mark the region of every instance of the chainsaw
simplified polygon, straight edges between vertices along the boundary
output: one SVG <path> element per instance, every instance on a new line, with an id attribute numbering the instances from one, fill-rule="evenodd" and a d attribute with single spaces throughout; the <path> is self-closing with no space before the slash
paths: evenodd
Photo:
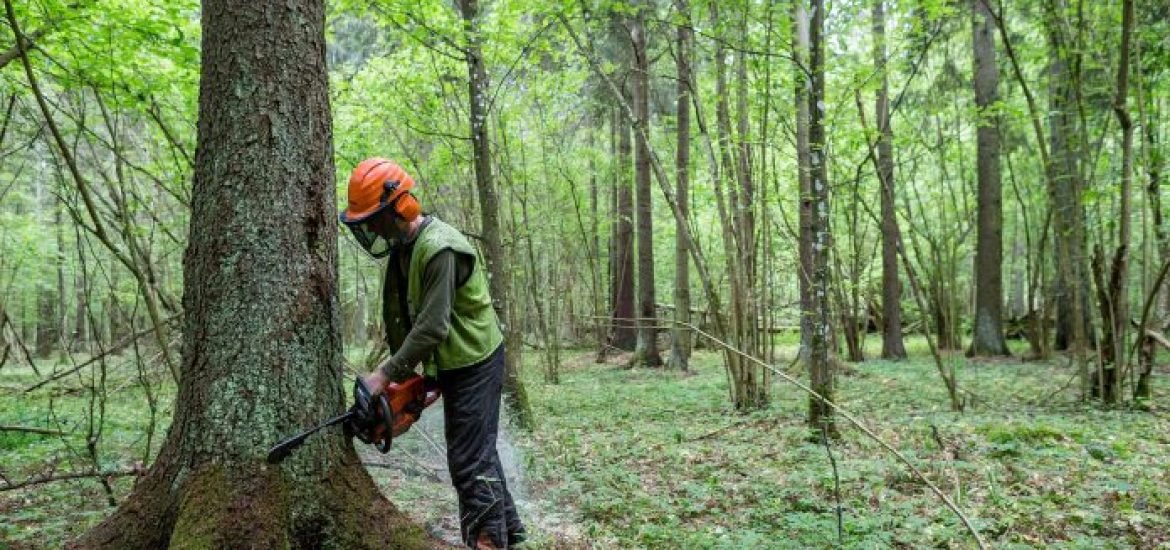
<path id="1" fill-rule="evenodd" d="M 361 377 L 356 377 L 353 391 L 354 403 L 347 412 L 329 419 L 310 429 L 281 441 L 270 449 L 266 459 L 269 464 L 278 464 L 304 443 L 309 436 L 325 428 L 341 424 L 347 437 L 354 437 L 367 444 L 372 444 L 382 453 L 387 453 L 391 448 L 393 439 L 405 433 L 418 419 L 424 409 L 440 398 L 440 390 L 420 375 L 414 375 L 404 381 L 388 383 L 380 394 L 373 396 Z"/>

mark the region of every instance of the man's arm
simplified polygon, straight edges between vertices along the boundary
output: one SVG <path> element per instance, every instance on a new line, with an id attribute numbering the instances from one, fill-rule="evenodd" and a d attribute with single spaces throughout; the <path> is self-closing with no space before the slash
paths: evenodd
<path id="1" fill-rule="evenodd" d="M 402 344 L 391 357 L 381 364 L 379 369 L 386 377 L 393 378 L 395 374 L 411 370 L 417 364 L 427 359 L 447 336 L 449 330 L 457 279 L 456 272 L 456 254 L 450 250 L 443 250 L 436 254 L 424 267 L 421 279 L 421 302 L 410 332 L 406 336 Z M 432 376 L 436 373 L 426 373 Z"/>

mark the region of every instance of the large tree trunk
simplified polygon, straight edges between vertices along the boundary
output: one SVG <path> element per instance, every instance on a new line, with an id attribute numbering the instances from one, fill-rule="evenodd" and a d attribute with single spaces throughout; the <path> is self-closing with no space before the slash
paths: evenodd
<path id="1" fill-rule="evenodd" d="M 901 308 L 901 284 L 899 276 L 897 249 L 899 230 L 896 217 L 894 163 L 892 147 L 893 133 L 890 119 L 888 95 L 888 75 L 885 44 L 884 0 L 876 0 L 873 7 L 874 59 L 875 66 L 881 73 L 881 84 L 876 98 L 875 115 L 880 135 L 877 147 L 881 203 L 882 255 L 882 358 L 895 360 L 907 358 L 902 333 Z"/>
<path id="2" fill-rule="evenodd" d="M 344 403 L 337 279 L 337 233 L 324 31 L 324 1 L 244 2 L 204 0 L 201 11 L 203 33 L 197 150 L 188 248 L 184 260 L 184 324 L 180 383 L 173 421 L 164 446 L 151 469 L 115 513 L 74 543 L 75 547 L 116 548 L 320 548 L 421 548 L 433 545 L 380 495 L 349 442 L 335 430 L 313 440 L 279 468 L 264 464 L 265 449 L 288 432 L 342 411 Z"/>
<path id="3" fill-rule="evenodd" d="M 691 330 L 682 324 L 690 323 L 689 245 L 686 240 L 688 233 L 686 225 L 689 214 L 690 107 L 691 99 L 689 93 L 691 45 L 693 38 L 693 33 L 690 27 L 690 9 L 687 0 L 675 0 L 675 7 L 684 20 L 676 29 L 676 69 L 678 78 L 676 116 L 677 121 L 676 180 L 676 197 L 679 213 L 676 223 L 674 301 L 675 305 L 675 319 L 679 324 L 672 329 L 672 343 L 669 364 L 672 368 L 687 370 L 692 349 Z"/>
<path id="4" fill-rule="evenodd" d="M 478 21 L 478 0 L 460 0 L 459 5 L 467 41 L 466 55 L 469 77 L 469 119 L 475 168 L 476 186 L 480 205 L 481 229 L 480 233 L 483 237 L 483 255 L 488 269 L 489 287 L 497 314 L 507 336 L 505 377 L 503 390 L 509 398 L 505 401 L 517 422 L 522 426 L 532 426 L 532 415 L 519 371 L 522 334 L 518 323 L 512 323 L 508 301 L 509 279 L 501 238 L 498 195 L 491 169 L 491 156 L 488 135 L 489 95 L 490 87 L 482 55 Z"/>
<path id="5" fill-rule="evenodd" d="M 972 340 L 967 356 L 1010 356 L 1002 328 L 1002 206 L 998 122 L 998 116 L 987 110 L 997 102 L 998 70 L 995 59 L 994 33 L 994 21 L 988 5 L 984 0 L 971 0 L 974 9 L 973 34 L 975 100 L 978 111 L 977 138 L 978 199 L 976 256 L 974 265 L 975 279 L 975 308 Z"/>
<path id="6" fill-rule="evenodd" d="M 635 168 L 637 211 L 638 281 L 638 304 L 639 328 L 634 361 L 640 365 L 657 367 L 663 364 L 656 339 L 657 327 L 656 313 L 655 270 L 653 248 L 653 218 L 649 144 L 640 138 L 635 145 Z M 634 108 L 638 128 L 649 133 L 649 63 L 644 22 L 649 5 L 638 5 L 636 15 L 631 19 L 630 34 L 634 64 L 633 76 Z"/>
<path id="7" fill-rule="evenodd" d="M 825 59 L 824 26 L 825 18 L 823 0 L 811 0 L 810 53 L 811 92 L 809 98 L 809 107 L 811 115 L 809 128 L 810 154 L 809 162 L 812 194 L 812 225 L 814 257 L 812 276 L 812 326 L 810 358 L 810 387 L 823 398 L 832 401 L 834 394 L 834 371 L 829 352 L 830 337 L 829 284 L 828 253 L 831 244 L 829 188 L 827 176 L 825 117 Z M 833 410 L 821 399 L 810 396 L 808 423 L 813 430 L 822 430 L 831 435 L 837 435 Z"/>

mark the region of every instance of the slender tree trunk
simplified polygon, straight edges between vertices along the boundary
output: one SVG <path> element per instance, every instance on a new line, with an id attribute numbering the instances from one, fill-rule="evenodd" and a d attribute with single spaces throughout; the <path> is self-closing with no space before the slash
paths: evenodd
<path id="1" fill-rule="evenodd" d="M 888 75 L 885 42 L 884 0 L 876 0 L 873 6 L 873 23 L 875 68 L 881 72 L 881 85 L 876 98 L 875 114 L 880 136 L 877 146 L 877 152 L 881 190 L 882 266 L 882 358 L 895 360 L 907 358 L 902 335 L 901 306 L 901 282 L 899 276 L 897 249 L 899 234 L 896 213 L 893 151 L 892 147 L 893 133 L 889 113 L 888 88 Z"/>
<path id="2" fill-rule="evenodd" d="M 89 319 L 91 312 L 88 306 L 89 284 L 87 271 L 82 268 L 75 271 L 73 280 L 75 307 L 74 342 L 76 351 L 88 350 L 88 343 L 97 340 L 98 336 L 97 327 L 90 324 Z M 80 230 L 76 230 L 75 249 L 80 266 L 84 252 L 81 245 Z"/>
<path id="3" fill-rule="evenodd" d="M 56 346 L 57 336 L 56 324 L 57 316 L 55 310 L 56 298 L 46 285 L 41 285 L 36 294 L 37 311 L 35 355 L 38 359 L 48 359 L 51 355 Z"/>
<path id="4" fill-rule="evenodd" d="M 744 286 L 745 314 L 748 320 L 744 336 L 746 347 L 759 357 L 763 355 L 762 339 L 759 332 L 761 298 L 757 282 L 757 247 L 755 231 L 755 189 L 753 179 L 750 135 L 751 131 L 750 110 L 748 100 L 749 87 L 746 51 L 739 51 L 736 55 L 736 106 L 737 126 L 736 154 L 738 190 L 738 202 L 735 206 L 737 219 L 740 269 Z M 745 42 L 749 32 L 748 23 L 749 9 L 745 6 L 742 10 L 739 30 L 741 41 Z"/>
<path id="5" fill-rule="evenodd" d="M 998 101 L 998 68 L 995 61 L 994 22 L 986 0 L 972 0 L 974 15 L 972 31 L 973 36 L 974 80 L 976 106 L 978 110 L 977 143 L 978 199 L 976 255 L 974 265 L 975 281 L 975 306 L 972 341 L 967 356 L 1010 356 L 1002 327 L 1002 305 L 1003 301 L 1002 280 L 1002 200 L 998 124 L 998 116 L 988 110 Z"/>
<path id="6" fill-rule="evenodd" d="M 824 27 L 825 17 L 823 0 L 810 0 L 810 53 L 811 91 L 809 98 L 809 107 L 811 115 L 809 128 L 810 154 L 809 162 L 812 194 L 812 225 L 814 257 L 812 276 L 812 326 L 810 362 L 811 388 L 825 399 L 832 400 L 834 396 L 834 370 L 830 355 L 830 322 L 829 299 L 830 289 L 828 256 L 831 245 L 829 188 L 827 174 L 825 118 L 825 58 Z M 808 422 L 813 429 L 836 435 L 836 428 L 833 410 L 821 400 L 810 396 Z"/>
<path id="7" fill-rule="evenodd" d="M 115 513 L 73 544 L 78 547 L 110 548 L 267 547 L 421 548 L 431 546 L 420 529 L 412 526 L 379 493 L 348 441 L 334 433 L 318 437 L 278 468 L 263 464 L 265 448 L 293 430 L 339 412 L 344 406 L 340 324 L 337 299 L 337 226 L 324 36 L 325 6 L 320 0 L 248 3 L 205 0 L 201 12 L 203 34 L 196 169 L 192 191 L 190 240 L 184 259 L 184 322 L 180 384 L 172 424 L 165 443 L 153 466 Z"/>
<path id="8" fill-rule="evenodd" d="M 691 47 L 693 33 L 690 27 L 690 8 L 687 0 L 675 0 L 675 8 L 684 19 L 676 30 L 676 70 L 678 79 L 676 115 L 677 122 L 676 177 L 676 198 L 680 215 L 676 224 L 674 300 L 675 304 L 675 320 L 681 325 L 676 325 L 672 331 L 672 343 L 669 364 L 672 368 L 687 370 L 692 348 L 691 331 L 680 323 L 690 323 L 689 244 L 686 240 L 688 233 L 686 225 L 689 221 L 690 100 L 689 90 Z"/>
<path id="9" fill-rule="evenodd" d="M 740 216 L 735 211 L 739 200 L 734 179 L 735 167 L 732 155 L 732 143 L 725 56 L 722 38 L 716 41 L 714 60 L 716 75 L 716 127 L 719 144 L 719 162 L 716 164 L 712 154 L 712 170 L 719 170 L 720 175 L 714 179 L 714 191 L 731 294 L 730 341 L 741 352 L 750 354 L 752 350 L 747 332 L 750 326 L 753 330 L 755 323 L 747 309 L 747 288 L 742 269 L 743 265 L 739 235 Z M 766 402 L 766 389 L 759 383 L 753 367 L 743 361 L 728 362 L 737 408 L 755 408 Z M 717 27 L 720 20 L 718 4 L 713 2 L 709 7 L 712 24 Z"/>
<path id="10" fill-rule="evenodd" d="M 71 346 L 70 339 L 67 335 L 68 305 L 65 279 L 66 263 L 64 233 L 64 226 L 62 212 L 64 206 L 61 199 L 55 199 L 54 204 L 54 222 L 56 238 L 56 281 L 57 285 L 54 323 L 56 327 L 57 336 L 56 347 L 59 353 L 59 361 L 64 362 Z M 64 187 L 59 185 L 59 189 Z"/>
<path id="11" fill-rule="evenodd" d="M 617 177 L 615 181 L 617 188 L 617 208 L 614 281 L 613 333 L 611 345 L 616 348 L 629 351 L 634 351 L 637 340 L 636 324 L 630 320 L 635 318 L 634 245 L 634 200 L 630 177 L 631 147 L 629 123 L 623 117 L 616 120 L 618 131 Z"/>
<path id="12" fill-rule="evenodd" d="M 1054 210 L 1054 224 L 1055 264 L 1057 272 L 1053 301 L 1056 305 L 1056 325 L 1055 350 L 1073 349 L 1073 342 L 1080 342 L 1082 349 L 1087 348 L 1094 339 L 1093 325 L 1088 314 L 1090 290 L 1085 249 L 1083 208 L 1081 204 L 1082 185 L 1077 165 L 1078 157 L 1069 140 L 1079 132 L 1075 114 L 1075 91 L 1069 80 L 1068 60 L 1070 55 L 1057 19 L 1064 9 L 1062 1 L 1052 1 L 1046 23 L 1049 45 L 1050 106 L 1049 110 L 1051 174 L 1049 178 L 1049 192 Z"/>
<path id="13" fill-rule="evenodd" d="M 487 120 L 490 113 L 489 96 L 490 88 L 482 53 L 478 16 L 479 12 L 478 0 L 459 0 L 459 6 L 467 42 L 466 55 L 469 78 L 469 113 L 477 192 L 480 205 L 481 229 L 484 257 L 488 270 L 490 290 L 497 313 L 507 335 L 504 392 L 509 398 L 506 402 L 516 421 L 525 428 L 532 425 L 532 414 L 520 373 L 519 356 L 522 344 L 522 335 L 518 325 L 514 326 L 508 305 L 509 275 L 501 238 L 500 209 L 497 190 L 491 168 L 491 157 Z"/>
<path id="14" fill-rule="evenodd" d="M 1106 367 L 1100 394 L 1106 403 L 1116 403 L 1122 399 L 1122 373 L 1128 371 L 1127 334 L 1129 321 L 1128 290 L 1129 245 L 1131 238 L 1131 218 L 1132 214 L 1131 197 L 1133 162 L 1133 123 L 1127 106 L 1131 39 L 1134 16 L 1133 0 L 1123 0 L 1122 32 L 1115 93 L 1113 108 L 1122 131 L 1122 158 L 1118 231 L 1118 245 L 1114 255 L 1108 291 L 1110 295 L 1109 304 L 1112 309 L 1108 319 L 1111 323 L 1108 332 L 1110 337 L 1106 344 L 1111 352 L 1104 358 L 1112 364 Z"/>
<path id="15" fill-rule="evenodd" d="M 814 266 L 812 219 L 812 194 L 809 161 L 811 157 L 808 128 L 810 116 L 809 104 L 810 82 L 802 67 L 807 66 L 809 43 L 809 23 L 804 0 L 797 0 L 793 5 L 796 32 L 793 44 L 793 57 L 796 61 L 794 100 L 796 107 L 796 139 L 797 151 L 799 212 L 798 249 L 799 259 L 798 280 L 801 311 L 800 322 L 800 360 L 807 365 L 811 359 L 813 327 L 812 273 Z"/>
<path id="16" fill-rule="evenodd" d="M 1164 262 L 1170 257 L 1170 241 L 1167 237 L 1160 197 L 1161 191 L 1161 175 L 1163 155 L 1159 147 L 1157 111 L 1159 100 L 1157 94 L 1146 93 L 1146 80 L 1142 69 L 1142 52 L 1146 51 L 1145 42 L 1138 40 L 1134 63 L 1137 68 L 1134 73 L 1140 124 L 1143 129 L 1145 161 L 1147 177 L 1146 190 L 1150 212 L 1152 228 L 1159 258 Z M 1154 342 L 1146 342 L 1150 348 L 1144 355 L 1149 359 L 1142 361 L 1134 393 L 1135 399 L 1149 399 L 1151 395 L 1151 382 L 1155 352 Z M 1166 283 L 1164 282 L 1153 292 L 1161 293 L 1161 300 L 1157 301 L 1162 307 L 1164 312 L 1170 311 L 1170 292 L 1166 292 Z M 1162 331 L 1166 330 L 1163 322 L 1156 323 Z M 1164 317 L 1154 314 L 1155 319 Z M 1139 339 L 1145 335 L 1138 335 Z"/>
<path id="17" fill-rule="evenodd" d="M 636 144 L 635 155 L 635 171 L 637 203 L 638 289 L 639 327 L 636 352 L 633 361 L 645 366 L 657 367 L 663 364 L 657 345 L 657 335 L 655 276 L 653 245 L 653 217 L 649 143 L 639 139 Z M 650 129 L 649 91 L 649 63 L 644 22 L 647 5 L 641 4 L 636 7 L 637 12 L 631 20 L 630 33 L 634 63 L 633 78 L 633 103 L 637 127 L 648 134 Z"/>

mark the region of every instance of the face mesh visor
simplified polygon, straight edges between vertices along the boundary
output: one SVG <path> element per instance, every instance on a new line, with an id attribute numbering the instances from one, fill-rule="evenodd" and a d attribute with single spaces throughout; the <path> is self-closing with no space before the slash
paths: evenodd
<path id="1" fill-rule="evenodd" d="M 391 244 L 388 240 L 371 230 L 366 221 L 356 223 L 347 223 L 346 226 L 350 229 L 358 243 L 374 258 L 381 258 L 386 256 L 391 251 Z"/>

